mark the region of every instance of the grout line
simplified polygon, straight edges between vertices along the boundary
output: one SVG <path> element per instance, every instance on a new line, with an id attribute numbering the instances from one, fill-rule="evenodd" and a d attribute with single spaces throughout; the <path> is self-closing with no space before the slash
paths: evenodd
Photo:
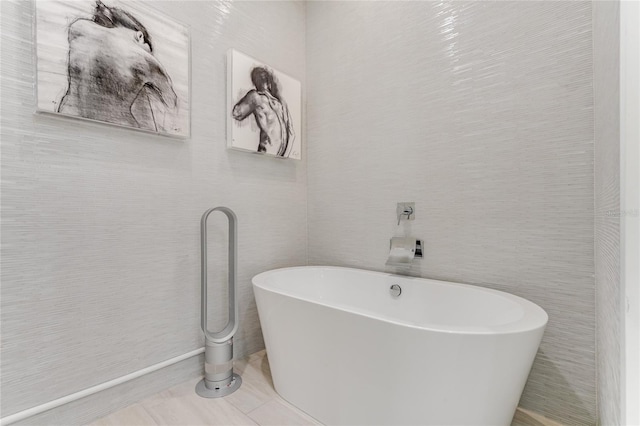
<path id="1" fill-rule="evenodd" d="M 270 399 L 264 402 L 257 407 L 253 409 L 246 413 L 245 414 L 245 415 L 250 417 L 251 413 L 261 408 L 275 399 L 273 398 Z M 251 419 L 255 421 L 253 418 Z M 257 421 L 256 422 L 257 424 Z"/>
<path id="2" fill-rule="evenodd" d="M 147 407 L 143 405 L 142 408 L 144 411 L 149 417 L 153 421 L 154 425 L 159 426 L 161 426 L 161 423 L 157 423 L 156 419 L 152 413 Z"/>
<path id="3" fill-rule="evenodd" d="M 155 425 L 160 426 L 160 423 L 158 423 L 150 410 L 150 408 L 149 410 L 144 402 L 145 401 L 140 401 L 139 404 L 147 415 L 152 419 Z"/>

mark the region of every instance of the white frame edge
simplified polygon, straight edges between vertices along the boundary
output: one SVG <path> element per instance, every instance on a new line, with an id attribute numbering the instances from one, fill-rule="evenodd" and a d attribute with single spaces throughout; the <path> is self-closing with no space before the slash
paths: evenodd
<path id="1" fill-rule="evenodd" d="M 298 100 L 300 103 L 300 130 L 302 134 L 296 136 L 300 138 L 300 158 L 282 157 L 271 155 L 266 155 L 255 150 L 243 148 L 237 146 L 233 146 L 233 134 L 232 136 L 233 120 L 230 108 L 233 104 L 232 82 L 233 70 L 233 56 L 234 52 L 240 53 L 241 55 L 248 56 L 264 64 L 267 63 L 263 61 L 233 48 L 229 48 L 226 53 L 226 74 L 227 96 L 227 103 L 225 108 L 226 120 L 226 146 L 227 150 L 232 151 L 250 153 L 265 158 L 270 158 L 278 161 L 285 160 L 302 161 L 303 157 L 305 139 L 301 136 L 304 134 L 304 117 L 303 88 L 302 81 L 284 72 L 277 70 L 277 72 L 297 81 L 300 83 L 300 97 Z"/>
<path id="2" fill-rule="evenodd" d="M 640 424 L 640 408 L 638 404 L 640 397 L 640 265 L 637 261 L 640 257 L 640 141 L 640 124 L 638 120 L 640 116 L 640 1 L 620 1 L 620 177 L 621 239 L 620 243 L 621 257 L 621 279 L 622 289 L 621 300 L 624 330 L 621 354 L 622 375 L 620 384 L 622 400 L 620 409 L 622 424 L 635 425 Z"/>

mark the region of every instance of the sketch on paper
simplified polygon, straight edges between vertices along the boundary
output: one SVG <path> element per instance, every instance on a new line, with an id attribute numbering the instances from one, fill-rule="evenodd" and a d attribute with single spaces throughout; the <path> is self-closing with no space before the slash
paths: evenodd
<path id="1" fill-rule="evenodd" d="M 228 147 L 260 153 L 282 158 L 301 159 L 301 87 L 300 82 L 257 61 L 232 49 L 228 56 L 229 92 Z"/>
<path id="2" fill-rule="evenodd" d="M 107 4 L 100 0 L 90 1 L 40 1 L 36 1 L 37 64 L 37 85 L 38 107 L 40 111 L 93 120 L 173 136 L 188 137 L 190 128 L 189 76 L 189 33 L 187 28 L 135 2 L 111 1 Z"/>

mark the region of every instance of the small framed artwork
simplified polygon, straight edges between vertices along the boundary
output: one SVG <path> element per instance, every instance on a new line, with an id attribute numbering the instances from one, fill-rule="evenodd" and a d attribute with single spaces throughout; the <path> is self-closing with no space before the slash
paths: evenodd
<path id="1" fill-rule="evenodd" d="M 227 148 L 262 154 L 278 158 L 301 159 L 301 134 L 302 120 L 301 85 L 299 81 L 257 60 L 232 49 L 228 53 L 227 61 L 228 87 Z"/>
<path id="2" fill-rule="evenodd" d="M 185 139 L 190 136 L 190 37 L 189 28 L 159 13 L 143 2 L 118 0 L 35 0 L 36 84 L 37 110 L 62 116 L 90 120 Z"/>

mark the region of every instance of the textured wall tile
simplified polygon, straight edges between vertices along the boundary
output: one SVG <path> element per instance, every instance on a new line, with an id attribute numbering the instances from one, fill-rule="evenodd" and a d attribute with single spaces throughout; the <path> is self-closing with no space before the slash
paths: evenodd
<path id="1" fill-rule="evenodd" d="M 549 325 L 520 405 L 565 423 L 586 425 L 596 423 L 595 342 L 593 118 L 591 3 L 582 2 L 453 2 L 310 2 L 307 7 L 307 29 L 309 236 L 309 261 L 313 264 L 333 264 L 396 272 L 385 265 L 390 237 L 405 233 L 425 240 L 425 259 L 417 262 L 410 274 L 493 287 L 526 297 L 542 306 L 550 315 Z M 416 201 L 416 220 L 398 227 L 394 209 L 398 201 Z"/>
<path id="2" fill-rule="evenodd" d="M 597 340 L 598 412 L 601 425 L 621 425 L 621 397 L 620 393 L 621 379 L 621 353 L 622 321 L 623 315 L 620 276 L 620 190 L 619 77 L 620 73 L 619 40 L 619 3 L 598 1 L 593 4 L 594 70 L 595 148 L 595 263 Z"/>
<path id="3" fill-rule="evenodd" d="M 485 285 L 524 296 L 548 310 L 550 322 L 521 405 L 569 424 L 593 424 L 595 417 L 593 190 L 591 8 L 588 2 L 312 3 L 307 6 L 310 107 L 309 134 L 309 263 L 345 265 L 384 271 L 389 237 L 405 232 L 426 239 L 426 258 L 410 274 Z M 235 340 L 240 356 L 263 347 L 250 284 L 251 276 L 266 269 L 306 263 L 306 164 L 270 161 L 224 150 L 224 51 L 233 46 L 305 81 L 305 5 L 298 3 L 152 2 L 152 6 L 192 26 L 193 64 L 192 140 L 184 142 L 108 127 L 33 115 L 33 47 L 31 37 L 32 2 L 2 1 L 2 413 L 6 415 L 135 370 L 197 347 L 202 344 L 199 329 L 199 216 L 214 204 L 232 206 L 240 218 L 239 276 L 242 325 Z M 617 398 L 616 221 L 605 213 L 618 207 L 611 126 L 596 122 L 596 159 L 596 196 L 596 267 L 598 295 L 600 389 L 604 398 Z M 214 217 L 210 229 L 210 280 L 214 294 L 224 294 L 226 223 Z M 416 201 L 417 221 L 396 228 L 395 202 Z M 78 404 L 77 416 L 63 414 L 66 422 L 90 418 L 91 411 L 106 413 L 101 397 Z M 614 405 L 600 406 L 602 420 L 616 417 Z M 595 26 L 593 45 L 610 46 Z M 162 387 L 162 379 L 154 378 L 145 389 Z M 212 327 L 219 325 L 222 315 L 213 313 Z M 605 92 L 611 80 L 596 81 Z"/>
<path id="4" fill-rule="evenodd" d="M 190 26 L 192 49 L 192 139 L 184 140 L 171 139 L 108 126 L 35 114 L 31 1 L 2 1 L 2 290 L 2 416 L 9 415 L 191 351 L 204 345 L 200 325 L 200 263 L 199 220 L 206 208 L 223 205 L 233 208 L 238 215 L 240 328 L 235 339 L 236 355 L 242 356 L 264 348 L 250 282 L 253 274 L 277 267 L 306 264 L 306 161 L 278 161 L 226 150 L 225 128 L 226 118 L 226 50 L 232 47 L 258 58 L 305 82 L 305 4 L 296 2 L 213 2 L 151 1 L 148 5 Z M 210 222 L 210 291 L 216 304 L 226 285 L 226 224 L 221 214 Z M 222 316 L 212 312 L 212 327 L 219 326 Z M 81 404 L 79 410 L 90 409 L 90 404 Z"/>

